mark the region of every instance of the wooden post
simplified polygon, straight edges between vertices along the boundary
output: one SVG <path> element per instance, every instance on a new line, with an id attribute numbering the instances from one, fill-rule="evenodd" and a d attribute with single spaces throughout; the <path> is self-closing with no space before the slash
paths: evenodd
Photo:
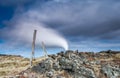
<path id="1" fill-rule="evenodd" d="M 42 42 L 42 46 L 44 53 L 45 57 L 47 58 L 48 57 L 47 52 L 45 48 L 45 46 L 44 42 Z"/>
<path id="2" fill-rule="evenodd" d="M 33 36 L 32 49 L 31 57 L 30 62 L 30 66 L 32 66 L 32 63 L 35 58 L 35 50 L 34 52 L 35 48 L 35 43 L 37 30 L 34 30 Z"/>

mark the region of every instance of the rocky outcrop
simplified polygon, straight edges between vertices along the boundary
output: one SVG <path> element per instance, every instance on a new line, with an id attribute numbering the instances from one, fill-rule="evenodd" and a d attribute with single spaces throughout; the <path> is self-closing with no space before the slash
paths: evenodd
<path id="1" fill-rule="evenodd" d="M 119 77 L 120 78 L 120 68 L 117 68 L 116 66 L 116 68 L 109 65 L 105 65 L 107 66 L 102 66 L 102 69 L 101 70 L 104 75 L 109 78 L 118 78 Z"/>
<path id="2" fill-rule="evenodd" d="M 25 77 L 26 78 L 120 78 L 120 56 L 119 58 L 120 52 L 114 53 L 115 52 L 110 52 L 106 51 L 98 53 L 88 52 L 69 51 L 64 52 L 66 53 L 62 52 L 61 52 L 56 55 L 49 55 L 49 57 L 44 60 L 31 68 L 28 69 L 20 74 L 20 75 Z"/>

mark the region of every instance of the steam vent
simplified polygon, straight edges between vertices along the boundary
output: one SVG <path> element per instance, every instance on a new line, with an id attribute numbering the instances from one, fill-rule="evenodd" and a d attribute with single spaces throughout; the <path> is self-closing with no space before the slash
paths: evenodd
<path id="1" fill-rule="evenodd" d="M 12 78 L 120 78 L 120 52 L 116 51 L 112 51 L 110 50 L 106 51 L 102 51 L 98 53 L 88 52 L 83 52 L 73 51 L 69 50 L 69 51 L 57 53 L 56 55 L 49 55 L 44 59 L 40 61 L 32 67 L 20 72 L 19 74 L 14 77 L 9 77 Z"/>

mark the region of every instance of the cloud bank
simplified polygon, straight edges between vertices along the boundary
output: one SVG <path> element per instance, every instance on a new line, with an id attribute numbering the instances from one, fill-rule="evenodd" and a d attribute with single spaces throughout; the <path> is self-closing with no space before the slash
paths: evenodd
<path id="1" fill-rule="evenodd" d="M 8 44 L 8 43 L 13 45 L 10 45 L 14 47 L 17 46 L 22 45 L 22 46 L 24 45 L 29 46 L 32 41 L 33 32 L 36 28 L 37 32 L 36 44 L 40 46 L 42 41 L 43 42 L 44 42 L 46 46 L 52 47 L 50 46 L 65 48 L 63 49 L 68 50 L 68 43 L 66 39 L 59 33 L 53 29 L 48 27 L 47 26 L 46 24 L 40 21 L 41 17 L 40 19 L 41 15 L 40 14 L 39 16 L 39 11 L 37 10 L 33 11 L 35 10 L 33 8 L 29 8 L 31 9 L 27 9 L 29 10 L 25 12 L 24 11 L 20 14 L 18 13 L 17 12 L 8 24 L 8 25 L 11 25 L 2 30 L 4 32 L 2 32 L 3 34 L 2 35 L 5 40 L 7 40 L 7 46 Z M 38 13 L 36 13 L 34 12 L 38 12 Z M 35 17 L 36 15 L 37 17 L 37 18 Z"/>
<path id="2" fill-rule="evenodd" d="M 97 44 L 99 44 L 95 46 L 98 48 L 103 47 L 103 48 L 107 47 L 107 49 L 110 48 L 114 47 L 118 48 L 120 43 L 120 36 L 119 38 L 120 30 L 120 9 L 119 11 L 120 5 L 120 1 L 116 0 L 101 0 L 103 1 L 95 0 L 35 0 L 34 3 L 26 7 L 25 6 L 21 7 L 26 10 L 21 13 L 17 13 L 19 12 L 19 7 L 18 10 L 17 8 L 18 12 L 16 12 L 14 16 L 11 20 L 10 22 L 11 24 L 12 22 L 11 27 L 8 28 L 12 30 L 10 31 L 16 31 L 11 29 L 15 28 L 13 27 L 16 26 L 17 31 L 22 31 L 23 33 L 22 29 L 25 27 L 29 28 L 28 26 L 24 26 L 24 23 L 30 26 L 31 29 L 30 30 L 34 27 L 32 23 L 36 23 L 36 26 L 40 25 L 40 27 L 47 28 L 51 30 L 52 29 L 54 29 L 59 32 L 63 34 L 69 41 L 71 48 L 76 46 L 80 48 L 81 48 L 82 45 L 87 47 L 88 48 Z M 85 42 L 87 43 L 82 43 Z"/>

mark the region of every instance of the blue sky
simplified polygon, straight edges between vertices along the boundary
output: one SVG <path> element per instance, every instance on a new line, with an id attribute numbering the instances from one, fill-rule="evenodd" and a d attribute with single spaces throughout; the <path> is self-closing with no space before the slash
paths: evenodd
<path id="1" fill-rule="evenodd" d="M 33 31 L 35 27 L 31 25 L 36 25 L 35 29 L 37 28 L 38 30 L 41 29 L 42 36 L 39 36 L 38 40 L 40 41 L 43 39 L 47 40 L 45 41 L 46 45 L 48 49 L 49 54 L 59 52 L 64 49 L 60 47 L 65 47 L 66 43 L 65 44 L 66 40 L 69 45 L 69 49 L 75 50 L 77 49 L 80 51 L 92 51 L 96 52 L 104 50 L 110 50 L 108 49 L 115 50 L 120 50 L 120 36 L 119 38 L 120 30 L 120 9 L 119 11 L 120 5 L 120 1 L 118 0 L 100 0 L 102 1 L 96 0 L 18 0 L 14 1 L 10 0 L 1 0 L 0 3 L 0 53 L 11 54 L 20 54 L 24 56 L 25 55 L 31 51 L 32 35 L 32 33 L 28 33 Z M 36 44 L 36 50 L 38 54 L 41 52 L 40 47 L 41 49 L 40 45 Z M 52 47 L 51 49 L 48 47 Z M 30 26 L 25 26 L 28 25 Z M 45 31 L 47 30 L 48 32 Z M 49 45 L 47 46 L 48 43 Z"/>

